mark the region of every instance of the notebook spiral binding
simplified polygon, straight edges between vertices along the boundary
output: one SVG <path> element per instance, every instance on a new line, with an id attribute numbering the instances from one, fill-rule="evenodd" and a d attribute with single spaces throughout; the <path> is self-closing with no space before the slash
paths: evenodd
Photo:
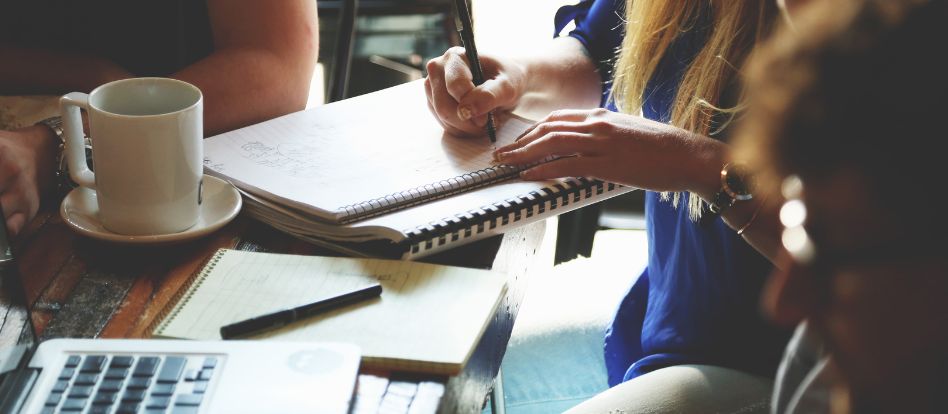
<path id="1" fill-rule="evenodd" d="M 525 168 L 506 165 L 498 165 L 464 174 L 459 176 L 377 198 L 341 207 L 337 211 L 344 211 L 340 223 L 345 224 L 364 219 L 377 216 L 396 210 L 437 199 L 444 198 L 461 192 L 514 178 Z"/>
<path id="2" fill-rule="evenodd" d="M 402 242 L 410 245 L 410 251 L 413 255 L 461 239 L 473 237 L 520 220 L 542 215 L 606 192 L 611 192 L 622 186 L 616 184 L 585 178 L 569 178 L 563 182 L 519 197 L 481 207 L 456 216 L 439 220 L 406 232 L 408 238 Z"/>
<path id="3" fill-rule="evenodd" d="M 188 302 L 193 294 L 198 289 L 191 289 L 196 283 L 198 288 L 204 280 L 204 276 L 212 271 L 220 261 L 226 249 L 218 249 L 214 254 L 205 261 L 196 269 L 162 309 L 154 318 L 152 323 L 146 328 L 146 334 L 151 335 L 157 334 L 160 335 L 167 325 L 176 318 L 178 313 L 181 308 L 178 304 L 184 304 Z"/>

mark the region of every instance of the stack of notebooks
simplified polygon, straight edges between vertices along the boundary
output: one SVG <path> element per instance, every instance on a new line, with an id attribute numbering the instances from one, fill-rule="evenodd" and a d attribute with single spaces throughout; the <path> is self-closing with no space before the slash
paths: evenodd
<path id="1" fill-rule="evenodd" d="M 511 227 L 536 221 L 626 192 L 632 189 L 583 177 L 531 183 L 518 179 L 521 168 L 493 163 L 491 156 L 493 149 L 512 142 L 533 123 L 512 115 L 501 121 L 495 145 L 486 138 L 459 138 L 448 135 L 428 110 L 423 83 L 417 81 L 362 96 L 306 110 L 205 139 L 205 172 L 232 182 L 243 194 L 247 213 L 280 230 L 310 242 L 350 254 L 412 259 L 503 232 Z"/>

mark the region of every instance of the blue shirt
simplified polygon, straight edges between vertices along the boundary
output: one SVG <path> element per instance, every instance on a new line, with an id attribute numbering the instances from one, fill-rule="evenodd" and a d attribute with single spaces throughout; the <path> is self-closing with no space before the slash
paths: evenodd
<path id="1" fill-rule="evenodd" d="M 787 337 L 786 333 L 770 326 L 760 315 L 759 298 L 762 285 L 772 268 L 769 262 L 752 248 L 716 215 L 708 213 L 697 223 L 689 218 L 688 194 L 684 194 L 677 208 L 669 201 L 661 201 L 659 193 L 645 192 L 646 229 L 649 247 L 647 268 L 630 289 L 620 304 L 605 339 L 605 359 L 610 387 L 661 367 L 684 364 L 707 364 L 727 367 L 773 377 Z M 571 20 L 576 21 L 576 29 L 569 34 L 584 44 L 604 79 L 604 96 L 607 96 L 615 56 L 624 32 L 624 0 L 585 0 L 576 5 L 562 7 L 555 16 L 558 30 Z M 708 24 L 699 20 L 694 29 L 681 35 L 669 48 L 646 87 L 643 114 L 646 118 L 668 123 L 681 77 L 705 40 Z M 603 101 L 613 111 L 615 106 Z"/>

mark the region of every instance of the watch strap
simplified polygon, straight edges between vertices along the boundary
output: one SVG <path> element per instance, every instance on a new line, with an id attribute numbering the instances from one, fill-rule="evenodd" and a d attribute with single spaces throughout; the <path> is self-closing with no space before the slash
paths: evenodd
<path id="1" fill-rule="evenodd" d="M 729 208 L 736 202 L 735 198 L 731 197 L 729 193 L 722 189 L 715 194 L 710 202 L 708 203 L 709 209 L 712 213 L 718 214 L 722 213 Z"/>
<path id="2" fill-rule="evenodd" d="M 59 116 L 54 116 L 42 120 L 37 123 L 42 124 L 46 126 L 51 129 L 59 140 L 61 144 L 64 143 L 65 139 L 63 127 L 63 119 Z"/>

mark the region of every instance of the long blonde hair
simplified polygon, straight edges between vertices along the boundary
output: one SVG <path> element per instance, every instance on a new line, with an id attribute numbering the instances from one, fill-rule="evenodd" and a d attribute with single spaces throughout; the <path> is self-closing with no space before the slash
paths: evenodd
<path id="1" fill-rule="evenodd" d="M 720 123 L 720 114 L 731 118 L 740 108 L 739 100 L 740 69 L 755 44 L 768 34 L 778 13 L 773 0 L 628 0 L 626 10 L 626 32 L 616 65 L 611 98 L 622 112 L 638 114 L 644 104 L 646 86 L 669 47 L 682 33 L 693 30 L 706 30 L 706 40 L 683 75 L 672 107 L 670 124 L 704 136 L 716 136 L 729 122 Z M 700 218 L 703 208 L 700 198 L 693 194 L 689 203 L 690 215 L 693 220 Z M 681 195 L 675 192 L 672 203 L 677 206 Z M 696 27 L 701 22 L 707 22 L 708 27 Z M 663 198 L 669 198 L 670 194 L 663 192 Z"/>

